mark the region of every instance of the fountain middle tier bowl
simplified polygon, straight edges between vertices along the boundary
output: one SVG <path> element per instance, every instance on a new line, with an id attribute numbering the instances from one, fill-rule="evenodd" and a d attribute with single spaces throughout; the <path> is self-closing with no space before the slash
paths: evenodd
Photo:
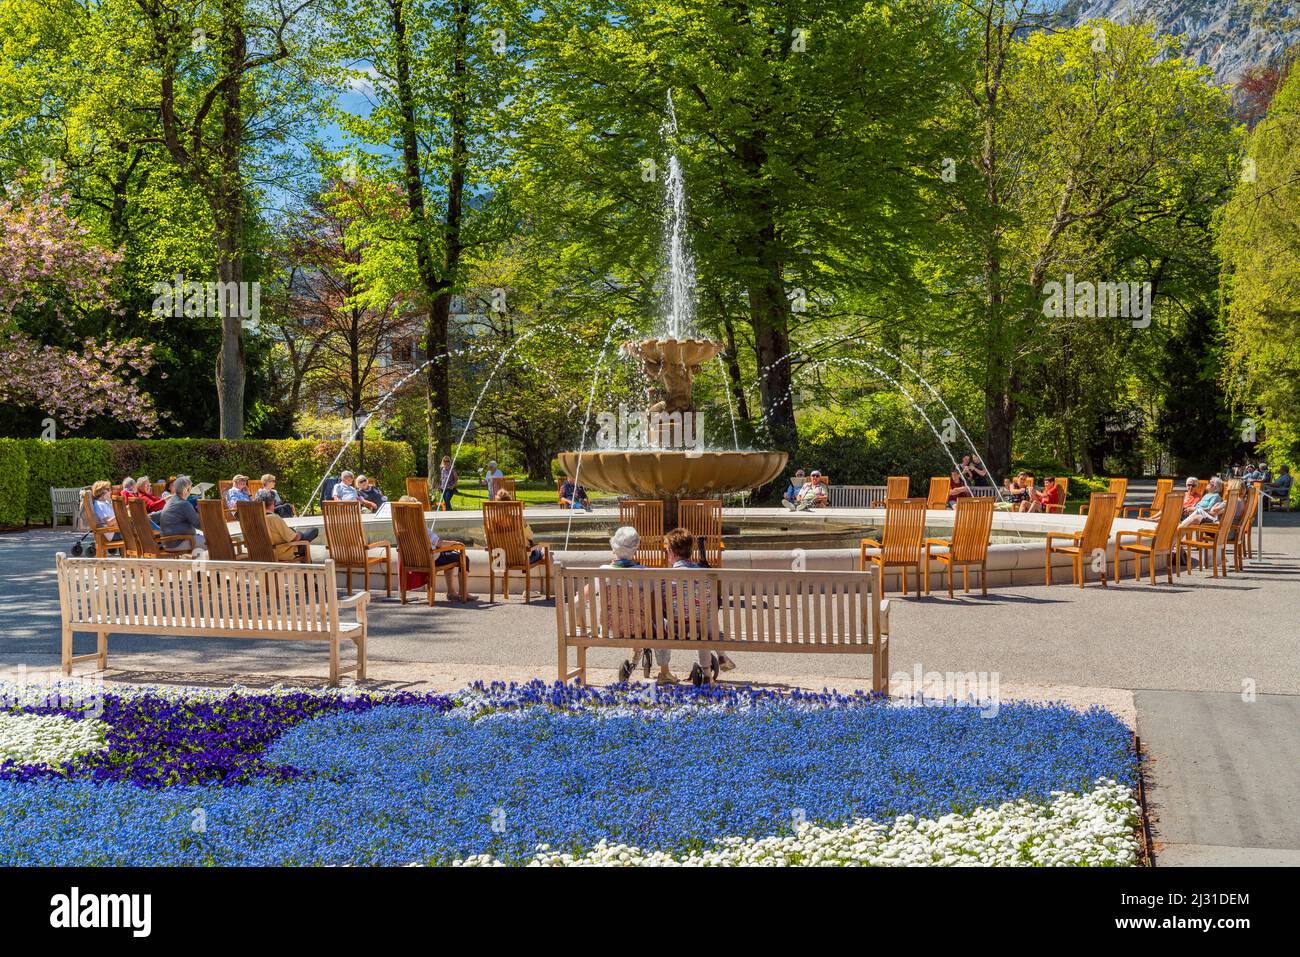
<path id="1" fill-rule="evenodd" d="M 744 491 L 770 482 L 781 474 L 787 460 L 786 452 L 766 451 L 719 451 L 691 452 L 679 450 L 599 450 L 591 452 L 564 452 L 557 455 L 561 468 L 571 477 L 576 475 L 583 486 L 591 489 L 649 498 L 708 496 Z"/>
<path id="2" fill-rule="evenodd" d="M 626 342 L 623 347 L 624 351 L 640 360 L 655 363 L 693 367 L 702 365 L 719 354 L 722 348 L 720 343 L 707 339 L 675 339 L 662 338 Z"/>

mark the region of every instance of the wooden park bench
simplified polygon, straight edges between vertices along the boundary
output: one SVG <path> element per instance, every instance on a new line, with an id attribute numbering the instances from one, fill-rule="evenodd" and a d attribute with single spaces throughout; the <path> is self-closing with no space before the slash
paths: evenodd
<path id="1" fill-rule="evenodd" d="M 877 568 L 866 572 L 769 570 L 713 568 L 692 569 L 570 568 L 557 562 L 556 621 L 559 680 L 586 682 L 586 651 L 590 647 L 701 649 L 727 653 L 746 652 L 836 653 L 871 656 L 873 691 L 888 692 L 889 602 L 881 599 L 881 573 Z M 568 649 L 576 648 L 576 669 L 570 669 Z"/>
<path id="2" fill-rule="evenodd" d="M 100 670 L 107 669 L 107 640 L 109 633 L 291 640 L 321 640 L 329 642 L 330 684 L 337 686 L 340 674 L 355 672 L 357 679 L 365 679 L 368 593 L 362 592 L 345 599 L 338 598 L 334 564 L 259 563 L 248 561 L 70 558 L 58 552 L 56 562 L 62 625 L 62 671 L 70 675 L 74 664 L 95 659 Z M 99 636 L 96 653 L 73 655 L 74 632 L 93 632 Z M 344 638 L 357 646 L 356 664 L 346 667 L 340 666 L 339 649 Z M 357 622 L 343 622 L 341 611 L 354 610 Z"/>
<path id="3" fill-rule="evenodd" d="M 50 487 L 51 509 L 51 527 L 58 527 L 63 518 L 68 519 L 74 530 L 86 531 L 78 527 L 80 523 L 78 517 L 81 504 L 82 493 L 89 490 L 79 487 Z"/>

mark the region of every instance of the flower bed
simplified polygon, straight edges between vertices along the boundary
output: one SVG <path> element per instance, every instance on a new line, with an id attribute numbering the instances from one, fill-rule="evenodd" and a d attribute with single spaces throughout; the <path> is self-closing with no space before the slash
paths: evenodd
<path id="1" fill-rule="evenodd" d="M 0 791 L 0 864 L 659 864 L 940 863 L 1133 864 L 1135 762 L 1128 729 L 1106 711 L 1011 703 L 989 718 L 973 707 L 905 707 L 869 696 L 770 692 L 750 689 L 589 689 L 536 683 L 520 686 L 476 686 L 453 695 L 293 692 L 125 692 L 105 694 L 99 713 L 26 701 L 11 705 L 1 722 L 58 721 L 60 731 L 39 737 L 32 728 L 0 738 Z"/>

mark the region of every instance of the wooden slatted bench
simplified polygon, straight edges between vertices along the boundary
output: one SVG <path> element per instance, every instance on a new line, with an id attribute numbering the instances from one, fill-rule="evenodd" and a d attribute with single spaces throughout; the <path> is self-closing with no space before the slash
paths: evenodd
<path id="1" fill-rule="evenodd" d="M 871 656 L 873 690 L 888 692 L 889 602 L 882 599 L 880 569 L 859 572 L 734 569 L 719 568 L 683 569 L 569 568 L 558 562 L 556 603 L 558 679 L 586 681 L 586 650 L 591 647 L 708 649 L 729 652 L 841 653 Z M 576 648 L 577 669 L 570 670 L 568 648 Z"/>
<path id="2" fill-rule="evenodd" d="M 62 671 L 70 675 L 74 664 L 95 659 L 100 670 L 107 669 L 107 636 L 114 633 L 328 641 L 331 685 L 337 685 L 341 674 L 355 672 L 357 679 L 365 679 L 368 593 L 364 591 L 344 600 L 338 597 L 334 563 L 312 564 L 162 559 L 72 558 L 58 552 L 56 559 L 62 626 Z M 79 631 L 98 634 L 96 653 L 73 655 L 73 634 Z M 344 639 L 354 642 L 357 653 L 355 665 L 340 667 L 339 646 Z M 357 622 L 343 622 L 341 611 L 354 610 Z"/>

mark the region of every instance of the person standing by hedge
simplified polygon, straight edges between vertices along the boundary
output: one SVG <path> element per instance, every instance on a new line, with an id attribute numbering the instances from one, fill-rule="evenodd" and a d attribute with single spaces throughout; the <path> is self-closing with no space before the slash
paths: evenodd
<path id="1" fill-rule="evenodd" d="M 452 510 L 452 498 L 456 494 L 459 479 L 457 471 L 453 466 L 450 456 L 444 456 L 442 460 L 439 477 L 439 487 L 444 509 L 448 511 Z"/>

